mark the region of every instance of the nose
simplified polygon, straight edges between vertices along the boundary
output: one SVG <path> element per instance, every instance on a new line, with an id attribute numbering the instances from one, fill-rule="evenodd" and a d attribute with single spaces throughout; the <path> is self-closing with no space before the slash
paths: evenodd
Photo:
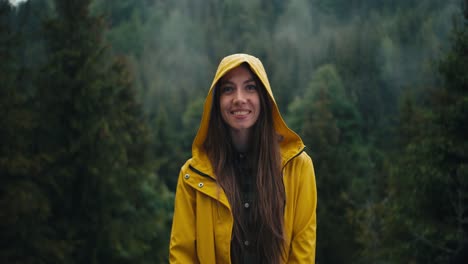
<path id="1" fill-rule="evenodd" d="M 234 95 L 233 101 L 235 104 L 239 104 L 247 102 L 246 101 L 246 96 L 242 90 L 244 89 L 237 89 Z"/>

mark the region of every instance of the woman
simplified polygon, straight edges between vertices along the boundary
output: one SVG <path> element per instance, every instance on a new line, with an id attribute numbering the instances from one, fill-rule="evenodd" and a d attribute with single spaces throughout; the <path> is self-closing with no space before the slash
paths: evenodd
<path id="1" fill-rule="evenodd" d="M 315 263 L 316 222 L 316 205 L 317 201 L 315 179 L 312 162 L 304 150 L 304 145 L 300 137 L 287 127 L 280 114 L 274 99 L 266 73 L 260 60 L 248 54 L 235 54 L 224 58 L 218 68 L 206 99 L 200 127 L 192 145 L 192 158 L 185 163 L 181 170 L 176 191 L 175 206 L 170 245 L 170 263 Z"/>

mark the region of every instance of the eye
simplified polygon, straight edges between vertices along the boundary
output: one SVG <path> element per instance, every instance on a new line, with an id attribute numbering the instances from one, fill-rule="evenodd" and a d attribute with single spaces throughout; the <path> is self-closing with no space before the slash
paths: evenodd
<path id="1" fill-rule="evenodd" d="M 233 91 L 235 89 L 231 86 L 222 86 L 221 89 L 221 93 L 229 93 Z"/>
<path id="2" fill-rule="evenodd" d="M 250 84 L 246 86 L 246 90 L 249 91 L 256 91 L 257 90 L 257 86 L 253 84 Z"/>

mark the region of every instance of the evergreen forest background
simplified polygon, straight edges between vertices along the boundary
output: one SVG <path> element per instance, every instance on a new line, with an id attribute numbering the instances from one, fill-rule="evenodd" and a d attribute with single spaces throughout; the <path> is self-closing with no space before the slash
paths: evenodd
<path id="1" fill-rule="evenodd" d="M 352 0 L 203 0 L 54 0 L 30 0 L 14 5 L 5 0 L 0 1 L 0 263 L 167 263 L 175 186 L 180 167 L 191 154 L 191 143 L 198 127 L 204 99 L 220 59 L 228 54 L 242 52 L 253 54 L 263 61 L 279 106 L 289 126 L 301 135 L 315 164 L 318 193 L 317 263 L 467 263 L 468 227 L 468 5 L 466 0 Z"/>

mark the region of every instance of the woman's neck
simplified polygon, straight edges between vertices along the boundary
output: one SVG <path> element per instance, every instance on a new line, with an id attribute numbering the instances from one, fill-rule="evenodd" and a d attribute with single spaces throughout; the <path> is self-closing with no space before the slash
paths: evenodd
<path id="1" fill-rule="evenodd" d="M 249 150 L 250 136 L 250 131 L 246 130 L 231 130 L 231 135 L 233 144 L 235 148 L 238 152 L 246 152 Z"/>

